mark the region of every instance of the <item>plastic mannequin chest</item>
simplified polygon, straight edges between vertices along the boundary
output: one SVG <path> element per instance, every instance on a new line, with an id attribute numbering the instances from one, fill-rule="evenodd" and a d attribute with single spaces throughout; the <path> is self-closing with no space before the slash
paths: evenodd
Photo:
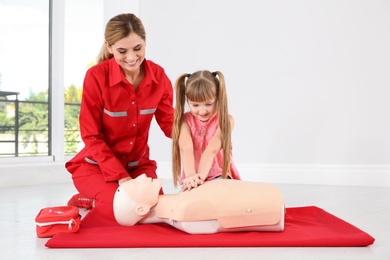
<path id="1" fill-rule="evenodd" d="M 220 224 L 223 228 L 231 228 L 255 226 L 270 225 L 274 225 L 278 223 L 284 215 L 284 203 L 283 198 L 279 190 L 273 184 L 254 182 L 248 182 L 236 180 L 215 180 L 206 182 L 201 186 L 190 191 L 182 192 L 175 194 L 167 194 L 159 197 L 159 201 L 155 209 L 157 217 L 182 222 L 186 222 L 208 220 L 218 220 Z"/>

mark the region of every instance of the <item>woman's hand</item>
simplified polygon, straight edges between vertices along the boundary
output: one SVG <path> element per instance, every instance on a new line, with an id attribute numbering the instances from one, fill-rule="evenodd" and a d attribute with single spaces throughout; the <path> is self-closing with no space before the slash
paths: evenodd
<path id="1" fill-rule="evenodd" d="M 184 179 L 182 189 L 182 191 L 188 191 L 201 185 L 205 182 L 204 181 L 200 174 L 197 174 L 193 175 Z"/>

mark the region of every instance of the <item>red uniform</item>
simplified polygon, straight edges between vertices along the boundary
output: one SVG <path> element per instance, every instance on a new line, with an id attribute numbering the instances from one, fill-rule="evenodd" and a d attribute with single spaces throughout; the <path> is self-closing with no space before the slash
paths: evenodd
<path id="1" fill-rule="evenodd" d="M 72 175 L 74 184 L 78 191 L 86 197 L 95 199 L 95 206 L 101 203 L 112 204 L 114 195 L 118 185 L 117 180 L 130 176 L 134 178 L 143 173 L 156 179 L 156 162 L 149 159 L 148 137 L 152 118 L 155 116 L 157 123 L 167 137 L 171 137 L 174 110 L 173 105 L 173 89 L 170 81 L 161 67 L 151 61 L 144 60 L 142 65 L 145 71 L 145 75 L 137 90 L 127 81 L 120 67 L 112 57 L 89 69 L 85 75 L 80 113 L 80 128 L 81 136 L 85 146 L 76 156 L 66 163 L 66 168 Z"/>

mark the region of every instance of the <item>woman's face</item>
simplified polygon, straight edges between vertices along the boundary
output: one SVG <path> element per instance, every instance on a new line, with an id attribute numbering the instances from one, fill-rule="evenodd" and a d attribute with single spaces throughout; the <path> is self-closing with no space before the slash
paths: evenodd
<path id="1" fill-rule="evenodd" d="M 201 121 L 206 122 L 215 114 L 216 110 L 216 101 L 217 100 L 213 99 L 205 102 L 195 102 L 188 100 L 188 103 L 190 111 L 193 115 Z"/>
<path id="2" fill-rule="evenodd" d="M 109 53 L 113 55 L 116 61 L 121 67 L 125 72 L 131 73 L 138 72 L 141 65 L 145 58 L 145 51 L 146 43 L 139 35 L 135 33 L 131 33 L 126 37 L 119 40 L 112 45 L 108 45 L 106 42 Z"/>

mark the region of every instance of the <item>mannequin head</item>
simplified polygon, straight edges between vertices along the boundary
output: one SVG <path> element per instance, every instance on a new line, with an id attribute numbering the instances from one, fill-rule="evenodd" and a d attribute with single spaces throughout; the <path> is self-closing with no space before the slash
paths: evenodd
<path id="1" fill-rule="evenodd" d="M 135 224 L 148 216 L 151 208 L 157 204 L 158 200 L 159 192 L 162 186 L 162 180 L 158 179 L 153 179 L 143 174 L 135 178 L 123 183 L 119 186 L 114 197 L 113 205 L 115 218 L 120 225 L 131 226 Z"/>

